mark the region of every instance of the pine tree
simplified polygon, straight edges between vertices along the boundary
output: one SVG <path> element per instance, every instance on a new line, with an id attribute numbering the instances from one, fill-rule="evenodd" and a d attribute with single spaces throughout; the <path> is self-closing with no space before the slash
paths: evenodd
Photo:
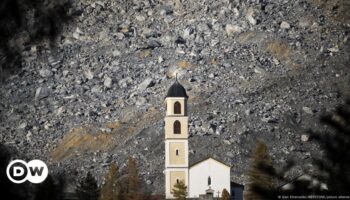
<path id="1" fill-rule="evenodd" d="M 76 190 L 77 194 L 79 200 L 97 200 L 99 195 L 99 189 L 97 183 L 97 182 L 90 172 L 89 171 L 86 177 L 86 178 L 81 181 Z"/>
<path id="2" fill-rule="evenodd" d="M 36 185 L 35 191 L 35 195 L 34 200 L 42 200 L 53 199 L 51 200 L 58 199 L 57 196 L 57 195 L 55 192 L 55 186 L 54 181 L 51 175 L 48 175 L 48 176 L 43 183 Z"/>
<path id="3" fill-rule="evenodd" d="M 319 144 L 322 156 L 313 158 L 314 165 L 320 170 L 315 173 L 306 175 L 311 176 L 311 180 L 295 180 L 292 184 L 294 189 L 280 192 L 284 195 L 329 195 L 333 196 L 338 195 L 349 195 L 350 193 L 349 187 L 350 183 L 350 170 L 349 172 L 350 164 L 350 153 L 349 149 L 350 143 L 350 100 L 348 100 L 345 105 L 340 106 L 332 113 L 330 113 L 321 117 L 321 125 L 327 125 L 327 129 L 325 129 L 321 132 L 317 132 L 309 129 L 310 136 L 309 140 L 313 140 Z M 314 184 L 314 180 L 320 181 L 320 185 Z M 285 171 L 276 177 L 283 177 L 280 175 L 285 174 Z M 284 180 L 284 182 L 289 182 L 288 180 Z M 322 184 L 326 183 L 326 185 Z"/>
<path id="4" fill-rule="evenodd" d="M 229 192 L 225 189 L 223 189 L 222 194 L 221 200 L 230 200 L 230 196 Z"/>
<path id="5" fill-rule="evenodd" d="M 125 197 L 129 200 L 136 200 L 141 199 L 140 191 L 139 178 L 138 172 L 135 159 L 131 157 L 129 157 L 127 165 L 128 174 L 128 178 L 127 183 L 128 181 L 127 190 L 127 197 Z"/>
<path id="6" fill-rule="evenodd" d="M 314 159 L 315 164 L 319 169 L 321 173 L 326 174 L 326 176 L 323 181 L 327 182 L 328 193 L 335 195 L 349 195 L 350 193 L 349 187 L 350 183 L 350 153 L 349 149 L 350 145 L 350 100 L 347 100 L 345 105 L 339 106 L 334 113 L 326 115 L 321 118 L 321 123 L 331 128 L 333 130 L 326 130 L 321 133 L 319 132 L 309 131 L 311 136 L 310 139 L 312 139 L 319 143 L 320 147 L 324 150 L 324 154 L 322 157 Z"/>
<path id="7" fill-rule="evenodd" d="M 245 200 L 255 200 L 257 199 L 262 200 L 268 200 L 276 198 L 274 193 L 275 187 L 273 173 L 274 169 L 272 165 L 272 162 L 269 156 L 267 147 L 263 142 L 258 142 L 255 152 L 252 157 L 252 161 L 250 167 L 248 171 L 248 179 L 249 181 L 247 185 L 247 190 L 245 194 Z"/>
<path id="8" fill-rule="evenodd" d="M 171 193 L 172 193 L 176 200 L 185 200 L 187 195 L 187 187 L 183 181 L 181 180 L 177 182 L 174 186 L 174 188 L 173 188 Z"/>
<path id="9" fill-rule="evenodd" d="M 286 179 L 284 176 L 295 164 L 289 160 L 288 166 L 278 172 L 271 170 L 264 170 L 265 172 L 270 171 L 268 174 L 272 174 L 275 178 L 283 182 L 292 184 L 292 189 L 286 190 L 279 188 L 275 190 L 275 194 L 284 195 L 332 195 L 330 196 L 339 195 L 346 195 L 350 194 L 350 190 L 348 188 L 350 184 L 350 171 L 348 170 L 350 167 L 350 153 L 349 149 L 350 143 L 350 100 L 347 100 L 345 105 L 339 106 L 334 112 L 321 117 L 321 125 L 327 125 L 330 129 L 326 129 L 321 132 L 317 132 L 313 130 L 309 130 L 310 140 L 313 140 L 320 144 L 320 149 L 324 153 L 318 158 L 313 158 L 314 165 L 320 170 L 314 174 L 305 174 L 311 177 L 311 179 L 293 179 L 295 180 Z M 255 187 L 255 191 L 259 192 L 261 199 L 276 199 L 277 195 L 273 195 L 273 191 L 269 188 Z M 322 184 L 319 185 L 314 183 L 314 179 L 320 181 Z M 327 183 L 326 187 L 322 183 Z M 250 194 L 250 190 L 248 189 L 248 194 Z"/>
<path id="10" fill-rule="evenodd" d="M 101 189 L 100 200 L 120 200 L 121 198 L 121 189 L 120 184 L 118 180 L 119 176 L 118 168 L 115 163 L 112 163 L 110 167 L 109 171 L 105 179 L 105 184 L 103 185 Z"/>

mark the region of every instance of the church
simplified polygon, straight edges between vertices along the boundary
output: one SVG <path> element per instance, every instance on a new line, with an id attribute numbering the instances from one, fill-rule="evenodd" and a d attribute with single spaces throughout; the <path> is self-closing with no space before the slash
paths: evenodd
<path id="1" fill-rule="evenodd" d="M 234 192 L 237 199 L 242 199 L 243 186 L 236 187 L 240 184 L 232 184 L 236 186 L 232 188 L 230 177 L 230 166 L 210 156 L 190 165 L 188 146 L 188 113 L 187 104 L 188 97 L 185 89 L 176 79 L 175 83 L 169 88 L 165 99 L 166 103 L 165 130 L 165 191 L 166 199 L 172 199 L 173 196 L 171 192 L 175 184 L 180 181 L 183 181 L 187 187 L 188 193 L 187 199 L 195 199 L 202 198 L 206 195 L 210 195 L 216 198 L 221 197 L 221 193 L 225 188 L 232 196 Z"/>

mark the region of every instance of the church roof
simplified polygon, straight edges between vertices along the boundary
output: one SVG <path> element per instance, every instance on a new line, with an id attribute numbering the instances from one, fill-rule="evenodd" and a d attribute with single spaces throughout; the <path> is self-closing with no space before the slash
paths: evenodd
<path id="1" fill-rule="evenodd" d="M 211 156 L 209 156 L 205 158 L 191 164 L 190 164 L 189 168 L 190 168 L 207 160 L 212 159 L 215 161 L 220 163 L 228 167 L 232 167 L 231 166 L 215 158 Z"/>
<path id="2" fill-rule="evenodd" d="M 167 93 L 167 96 L 165 97 L 183 97 L 188 98 L 188 96 L 185 89 L 177 80 L 178 79 L 176 79 L 175 83 L 170 87 Z"/>

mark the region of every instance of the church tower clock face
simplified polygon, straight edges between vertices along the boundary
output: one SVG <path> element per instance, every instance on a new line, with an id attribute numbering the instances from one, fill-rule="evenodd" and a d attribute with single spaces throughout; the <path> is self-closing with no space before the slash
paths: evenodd
<path id="1" fill-rule="evenodd" d="M 165 100 L 166 104 L 165 129 L 165 165 L 166 199 L 174 197 L 171 192 L 175 184 L 182 180 L 188 186 L 188 124 L 187 105 L 187 101 L 188 97 L 184 88 L 177 80 L 169 89 Z"/>

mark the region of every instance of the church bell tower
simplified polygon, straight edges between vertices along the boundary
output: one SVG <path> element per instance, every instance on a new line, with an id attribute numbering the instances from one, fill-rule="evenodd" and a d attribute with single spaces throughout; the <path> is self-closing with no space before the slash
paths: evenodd
<path id="1" fill-rule="evenodd" d="M 182 181 L 188 186 L 188 161 L 188 124 L 187 105 L 187 101 L 188 97 L 185 89 L 176 79 L 175 83 L 169 88 L 165 101 L 166 101 L 165 131 L 165 189 L 166 199 L 170 199 L 174 197 L 171 193 L 174 186 L 177 182 Z"/>

